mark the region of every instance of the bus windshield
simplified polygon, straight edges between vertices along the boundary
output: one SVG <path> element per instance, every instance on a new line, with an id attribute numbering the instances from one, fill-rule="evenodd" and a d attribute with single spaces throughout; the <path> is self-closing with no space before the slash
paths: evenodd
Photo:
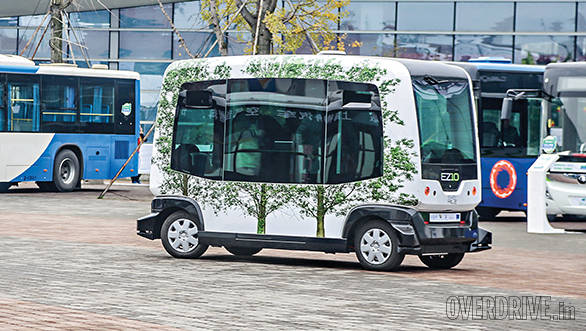
<path id="1" fill-rule="evenodd" d="M 429 76 L 417 77 L 413 79 L 413 84 L 416 102 L 421 146 L 421 158 L 423 163 L 450 164 L 472 163 L 476 161 L 473 124 L 472 117 L 472 107 L 468 81 L 452 79 L 446 80 L 439 80 Z"/>
<path id="2" fill-rule="evenodd" d="M 558 117 L 558 121 L 553 121 L 555 124 L 550 130 L 551 135 L 558 137 L 558 144 L 562 147 L 558 150 L 561 152 L 578 153 L 586 153 L 586 95 L 581 97 L 560 97 L 559 100 L 562 105 L 553 117 Z"/>
<path id="3" fill-rule="evenodd" d="M 559 77 L 558 84 L 559 98 L 553 102 L 562 105 L 552 112 L 551 117 L 553 121 L 550 130 L 550 134 L 558 138 L 558 143 L 561 147 L 558 151 L 569 153 L 586 153 L 586 91 L 583 91 L 583 86 L 586 81 L 586 77 Z"/>

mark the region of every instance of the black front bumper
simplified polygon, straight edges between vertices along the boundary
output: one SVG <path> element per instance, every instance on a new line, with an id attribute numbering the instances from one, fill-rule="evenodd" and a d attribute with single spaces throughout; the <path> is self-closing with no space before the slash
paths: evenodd
<path id="1" fill-rule="evenodd" d="M 160 233 L 161 223 L 159 211 L 148 215 L 142 217 L 137 220 L 137 233 L 138 235 L 152 240 L 160 238 Z"/>
<path id="2" fill-rule="evenodd" d="M 425 218 L 421 213 L 417 212 L 411 217 L 410 222 L 414 229 L 413 234 L 399 233 L 400 250 L 406 254 L 413 254 L 458 253 L 477 252 L 490 249 L 492 242 L 492 233 L 483 229 L 478 227 L 478 217 L 474 211 L 462 213 L 463 224 L 454 223 L 450 224 L 432 223 L 424 220 Z"/>
<path id="3" fill-rule="evenodd" d="M 476 252 L 491 249 L 492 239 L 492 233 L 483 229 L 479 228 L 475 230 L 466 229 L 464 236 L 469 235 L 477 237 L 475 239 L 468 238 L 458 235 L 454 236 L 454 231 L 446 231 L 451 233 L 446 236 L 444 231 L 437 229 L 432 230 L 437 236 L 432 240 L 425 240 L 423 244 L 415 235 L 408 238 L 400 234 L 400 239 L 401 246 L 399 247 L 400 251 L 406 254 L 413 254 L 418 255 L 422 254 L 445 253 L 461 253 Z M 436 234 L 443 233 L 440 235 Z"/>

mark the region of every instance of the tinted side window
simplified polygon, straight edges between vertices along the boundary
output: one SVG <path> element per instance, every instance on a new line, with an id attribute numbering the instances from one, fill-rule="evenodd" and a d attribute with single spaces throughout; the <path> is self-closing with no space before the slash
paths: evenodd
<path id="1" fill-rule="evenodd" d="M 382 139 L 383 135 L 380 102 L 376 86 L 369 84 L 329 81 L 328 92 L 328 104 L 325 172 L 325 183 L 338 183 L 349 182 L 382 176 Z"/>
<path id="2" fill-rule="evenodd" d="M 187 84 L 183 85 L 178 102 L 173 139 L 173 146 L 171 164 L 172 169 L 191 174 L 196 176 L 214 179 L 221 179 L 223 168 L 224 129 L 225 115 L 225 81 L 209 81 Z"/>
<path id="3" fill-rule="evenodd" d="M 80 127 L 82 132 L 95 133 L 113 133 L 114 125 L 115 95 L 115 80 L 111 79 L 81 78 L 80 83 Z"/>
<path id="4" fill-rule="evenodd" d="M 540 89 L 543 84 L 543 75 L 538 73 L 521 73 L 499 72 L 481 71 L 480 78 L 482 92 L 495 93 L 500 93 L 504 95 L 508 89 L 513 87 L 519 89 Z"/>
<path id="5" fill-rule="evenodd" d="M 39 77 L 32 75 L 8 75 L 7 78 L 7 131 L 22 132 L 35 132 L 39 131 L 40 123 L 40 90 Z"/>
<path id="6" fill-rule="evenodd" d="M 322 183 L 321 166 L 323 158 L 323 142 L 326 90 L 326 81 L 320 80 L 290 79 L 237 79 L 228 82 L 228 103 L 229 119 L 227 123 L 224 178 L 228 180 L 282 183 Z"/>
<path id="7" fill-rule="evenodd" d="M 135 100 L 135 81 L 131 80 L 117 80 L 116 103 L 114 111 L 114 122 L 115 120 L 114 132 L 118 134 L 134 134 L 135 130 L 136 107 Z"/>
<path id="8" fill-rule="evenodd" d="M 42 76 L 41 80 L 42 86 L 41 99 L 42 123 L 42 132 L 74 132 L 78 114 L 78 104 L 77 100 L 78 92 L 78 79 L 61 76 Z"/>
<path id="9" fill-rule="evenodd" d="M 180 171 L 201 177 L 234 181 L 309 184 L 349 182 L 382 176 L 382 162 L 383 140 L 380 102 L 377 89 L 374 85 L 309 79 L 236 79 L 227 81 L 213 81 L 184 84 L 179 95 L 174 129 L 171 168 Z"/>

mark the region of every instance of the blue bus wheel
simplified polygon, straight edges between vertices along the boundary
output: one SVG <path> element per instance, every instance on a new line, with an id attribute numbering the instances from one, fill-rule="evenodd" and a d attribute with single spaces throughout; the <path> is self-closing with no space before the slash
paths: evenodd
<path id="1" fill-rule="evenodd" d="M 80 178 L 80 164 L 76 154 L 72 151 L 68 149 L 64 149 L 58 153 L 55 159 L 53 178 L 54 184 L 58 192 L 70 192 L 74 190 L 77 185 Z"/>

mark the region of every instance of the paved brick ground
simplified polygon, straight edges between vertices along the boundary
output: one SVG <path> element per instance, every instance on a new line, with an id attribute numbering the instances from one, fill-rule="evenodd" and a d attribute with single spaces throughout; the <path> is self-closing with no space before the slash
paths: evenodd
<path id="1" fill-rule="evenodd" d="M 162 249 L 159 241 L 148 241 L 135 235 L 135 218 L 148 212 L 149 193 L 143 188 L 120 187 L 105 200 L 96 200 L 97 189 L 68 194 L 44 194 L 31 189 L 15 190 L 0 197 L 0 329 L 208 329 L 252 327 L 266 329 L 347 329 L 351 328 L 382 329 L 390 326 L 400 329 L 482 329 L 491 328 L 538 329 L 586 329 L 586 293 L 584 287 L 586 267 L 586 235 L 530 236 L 524 232 L 524 224 L 512 219 L 482 225 L 494 232 L 496 247 L 491 251 L 468 255 L 460 266 L 451 271 L 430 271 L 415 258 L 407 257 L 404 268 L 394 273 L 378 273 L 361 270 L 352 254 L 330 254 L 268 250 L 253 258 L 235 258 L 219 248 L 211 249 L 199 260 L 179 260 L 170 258 Z M 537 295 L 551 295 L 554 302 L 561 301 L 576 307 L 576 321 L 453 321 L 446 318 L 446 298 L 451 295 Z"/>
<path id="2" fill-rule="evenodd" d="M 102 315 L 79 310 L 70 309 L 56 306 L 46 305 L 28 301 L 17 300 L 0 296 L 0 324 L 4 330 L 82 330 L 87 329 L 114 330 L 133 330 L 137 329 L 146 330 L 159 330 L 163 328 L 171 330 L 171 327 L 148 323 L 107 315 Z"/>

